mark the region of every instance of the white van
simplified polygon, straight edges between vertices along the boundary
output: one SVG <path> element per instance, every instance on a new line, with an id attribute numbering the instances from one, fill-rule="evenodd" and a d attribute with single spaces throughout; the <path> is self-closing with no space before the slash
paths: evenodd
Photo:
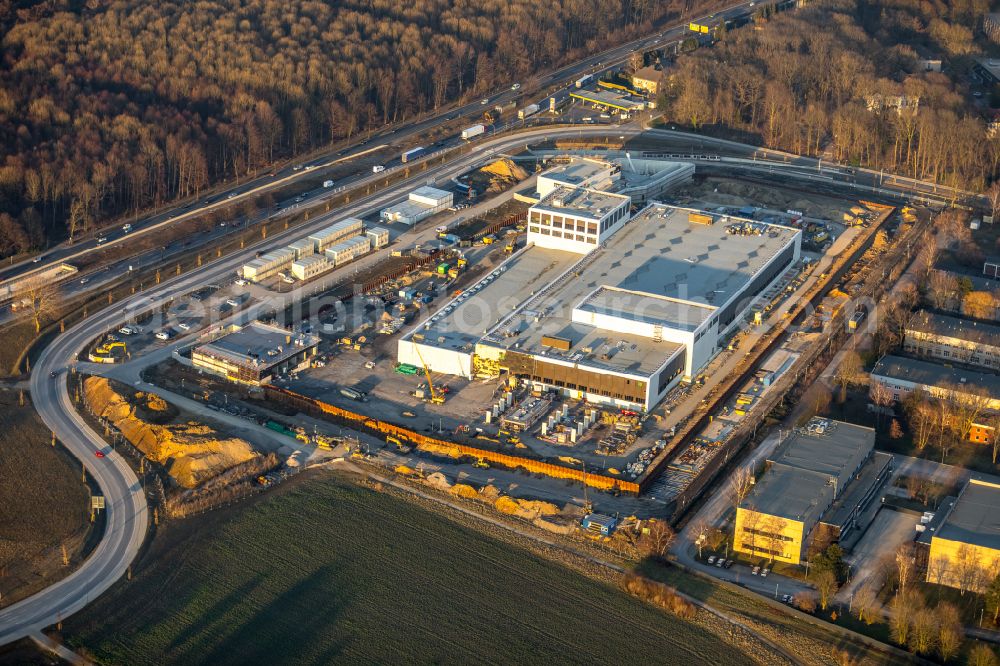
<path id="1" fill-rule="evenodd" d="M 374 173 L 380 173 L 384 171 L 385 167 L 382 165 L 376 165 L 372 167 L 373 174 Z"/>

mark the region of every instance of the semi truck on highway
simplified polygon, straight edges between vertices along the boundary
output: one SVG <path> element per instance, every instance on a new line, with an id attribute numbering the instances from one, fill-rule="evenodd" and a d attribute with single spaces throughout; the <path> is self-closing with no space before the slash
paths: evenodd
<path id="1" fill-rule="evenodd" d="M 477 124 L 462 130 L 461 135 L 462 140 L 469 140 L 477 136 L 482 135 L 485 131 L 485 126 L 482 124 Z"/>
<path id="2" fill-rule="evenodd" d="M 423 155 L 427 150 L 423 147 L 417 147 L 404 152 L 401 156 L 401 162 L 406 163 L 410 161 L 418 158 Z"/>
<path id="3" fill-rule="evenodd" d="M 519 111 L 518 116 L 521 121 L 533 115 L 539 111 L 539 104 L 532 104 L 525 107 Z"/>
<path id="4" fill-rule="evenodd" d="M 594 75 L 588 74 L 579 79 L 575 83 L 575 87 L 579 89 L 591 82 Z"/>

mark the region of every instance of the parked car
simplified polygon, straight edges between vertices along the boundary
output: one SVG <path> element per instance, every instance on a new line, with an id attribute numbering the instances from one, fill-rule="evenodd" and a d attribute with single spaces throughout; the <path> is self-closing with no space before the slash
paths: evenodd
<path id="1" fill-rule="evenodd" d="M 707 562 L 710 566 L 714 564 L 716 560 L 716 556 L 715 555 L 711 555 L 707 558 Z"/>
<path id="2" fill-rule="evenodd" d="M 242 278 L 238 278 L 235 282 L 236 285 L 241 286 L 246 286 L 250 283 L 248 281 Z"/>
<path id="3" fill-rule="evenodd" d="M 760 567 L 755 565 L 751 571 L 751 574 L 757 576 L 760 572 Z"/>
<path id="4" fill-rule="evenodd" d="M 724 565 L 725 561 L 721 556 L 716 562 L 715 566 L 721 569 Z"/>
<path id="5" fill-rule="evenodd" d="M 168 329 L 164 329 L 156 333 L 155 337 L 160 340 L 165 341 L 170 340 L 174 336 L 174 332 Z"/>
<path id="6" fill-rule="evenodd" d="M 231 307 L 237 307 L 241 304 L 241 300 L 237 298 L 230 298 L 226 300 L 226 304 L 230 306 Z"/>
<path id="7" fill-rule="evenodd" d="M 768 575 L 769 571 L 770 570 L 766 567 L 765 567 L 761 569 L 760 574 L 761 577 L 764 578 Z"/>
<path id="8" fill-rule="evenodd" d="M 185 331 L 189 331 L 191 329 L 191 325 L 186 322 L 182 322 L 178 324 L 178 328 Z"/>
<path id="9" fill-rule="evenodd" d="M 730 559 L 727 559 L 724 565 L 724 568 L 728 569 L 732 567 L 734 563 L 734 561 Z"/>

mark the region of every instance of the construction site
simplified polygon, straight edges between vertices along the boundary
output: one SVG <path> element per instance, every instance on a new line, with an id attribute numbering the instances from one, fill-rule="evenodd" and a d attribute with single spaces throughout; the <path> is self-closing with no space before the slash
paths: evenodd
<path id="1" fill-rule="evenodd" d="M 384 464 L 487 479 L 503 470 L 524 470 L 542 475 L 519 491 L 525 497 L 566 495 L 556 482 L 568 479 L 612 494 L 593 500 L 613 513 L 617 495 L 678 507 L 715 472 L 752 422 L 758 422 L 810 343 L 798 338 L 776 346 L 784 325 L 797 317 L 802 298 L 822 291 L 830 279 L 832 258 L 863 241 L 884 219 L 883 211 L 820 194 L 808 206 L 793 192 L 753 199 L 754 189 L 724 195 L 718 181 L 694 178 L 694 166 L 655 155 L 604 159 L 548 154 L 528 161 L 505 157 L 455 178 L 447 198 L 439 189 L 418 192 L 415 205 L 430 213 L 420 220 L 393 219 L 396 213 L 424 215 L 406 206 L 379 215 L 387 229 L 375 231 L 365 219 L 349 219 L 280 252 L 282 262 L 301 261 L 360 234 L 381 251 L 352 259 L 352 281 L 343 281 L 335 255 L 330 273 L 302 274 L 303 298 L 242 327 L 201 333 L 197 344 L 180 344 L 174 359 L 253 389 L 236 409 L 249 409 L 259 423 L 276 422 L 302 445 L 333 448 L 344 442 L 337 426 L 361 434 L 353 450 Z M 234 311 L 273 300 L 283 280 L 266 261 L 251 270 L 273 271 L 258 284 L 226 288 L 198 303 L 238 303 Z M 121 362 L 143 341 L 113 335 L 94 346 L 91 359 Z M 316 429 L 262 409 L 254 390 L 287 413 L 336 426 Z M 431 240 L 405 246 L 394 240 L 413 224 L 432 230 Z M 668 197 L 682 205 L 658 203 L 654 197 Z"/>

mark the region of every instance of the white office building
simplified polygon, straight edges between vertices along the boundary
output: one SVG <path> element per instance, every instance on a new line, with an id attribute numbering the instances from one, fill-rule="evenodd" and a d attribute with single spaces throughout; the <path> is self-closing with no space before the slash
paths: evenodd
<path id="1" fill-rule="evenodd" d="M 582 254 L 591 252 L 626 223 L 630 214 L 630 197 L 592 189 L 557 186 L 546 194 L 538 203 L 529 209 L 527 241 L 539 247 L 562 250 Z"/>

